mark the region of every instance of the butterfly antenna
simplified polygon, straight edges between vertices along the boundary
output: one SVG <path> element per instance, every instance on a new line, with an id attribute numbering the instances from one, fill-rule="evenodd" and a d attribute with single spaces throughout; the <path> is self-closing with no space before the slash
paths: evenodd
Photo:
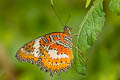
<path id="1" fill-rule="evenodd" d="M 60 22 L 62 26 L 64 26 L 62 20 L 61 19 L 57 14 L 56 10 L 53 5 L 53 1 L 51 0 L 51 6 L 55 14 Z"/>
<path id="2" fill-rule="evenodd" d="M 71 15 L 69 14 L 67 19 L 65 25 L 66 26 L 69 20 Z"/>

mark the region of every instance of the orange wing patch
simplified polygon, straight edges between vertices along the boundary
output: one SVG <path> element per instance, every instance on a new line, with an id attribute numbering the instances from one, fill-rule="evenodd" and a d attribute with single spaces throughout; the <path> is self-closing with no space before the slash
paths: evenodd
<path id="1" fill-rule="evenodd" d="M 40 66 L 42 69 L 45 69 L 45 71 L 50 71 L 50 73 L 51 77 L 54 73 L 55 72 L 59 73 L 58 74 L 62 71 L 61 70 L 65 71 L 70 68 L 71 68 L 71 65 L 73 57 L 71 54 L 72 54 L 72 50 L 69 51 L 70 57 L 71 58 L 65 58 L 57 59 L 59 58 L 55 59 L 56 58 L 52 59 L 52 56 L 51 58 L 47 51 L 44 51 L 44 55 L 42 55 L 40 56 L 42 64 L 42 67 Z"/>
<path id="2" fill-rule="evenodd" d="M 34 63 L 38 61 L 38 58 L 33 55 L 29 54 L 25 54 L 22 50 L 19 50 L 16 56 L 17 59 L 22 62 L 25 61 L 29 62 Z"/>
<path id="3" fill-rule="evenodd" d="M 34 50 L 33 46 L 35 42 L 34 41 L 30 42 L 30 43 L 25 45 L 24 50 L 28 51 L 29 52 L 33 52 Z"/>

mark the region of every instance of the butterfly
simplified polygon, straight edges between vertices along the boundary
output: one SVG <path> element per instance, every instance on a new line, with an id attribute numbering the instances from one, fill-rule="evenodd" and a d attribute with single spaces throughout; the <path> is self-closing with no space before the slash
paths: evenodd
<path id="1" fill-rule="evenodd" d="M 73 56 L 72 45 L 71 28 L 70 28 L 67 26 L 65 26 L 63 32 L 53 32 L 40 37 L 31 41 L 27 43 L 23 46 L 17 51 L 16 56 L 17 60 L 21 62 L 28 62 L 33 64 L 37 64 L 40 68 L 46 72 L 50 71 L 50 76 L 53 76 L 55 72 L 58 74 L 60 74 L 61 71 L 67 71 L 65 70 L 70 69 L 73 61 Z"/>

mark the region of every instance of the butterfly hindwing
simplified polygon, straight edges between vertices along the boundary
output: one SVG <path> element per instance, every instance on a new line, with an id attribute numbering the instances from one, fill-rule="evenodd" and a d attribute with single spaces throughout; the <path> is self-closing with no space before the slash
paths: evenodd
<path id="1" fill-rule="evenodd" d="M 72 49 L 67 42 L 67 41 L 64 40 L 64 36 L 63 35 L 65 34 L 61 34 L 63 37 L 59 39 L 52 39 L 55 41 L 53 42 L 47 46 L 46 47 L 45 51 L 43 52 L 46 53 L 45 56 L 41 56 L 41 60 L 43 61 L 44 59 L 45 63 L 44 61 L 44 66 L 51 70 L 52 71 L 50 71 L 52 75 L 54 72 L 58 72 L 58 75 L 60 71 L 61 73 L 61 70 L 66 71 L 69 67 L 70 69 L 73 57 L 72 53 Z M 53 36 L 55 36 L 54 34 Z"/>

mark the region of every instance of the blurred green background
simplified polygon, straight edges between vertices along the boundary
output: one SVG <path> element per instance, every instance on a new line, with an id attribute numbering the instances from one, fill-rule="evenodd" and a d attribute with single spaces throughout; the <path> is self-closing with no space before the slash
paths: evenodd
<path id="1" fill-rule="evenodd" d="M 105 20 L 106 18 L 105 24 L 103 28 L 103 30 L 98 37 L 98 39 L 94 44 L 88 51 L 88 67 L 87 65 L 88 70 L 88 74 L 85 76 L 81 76 L 80 74 L 76 73 L 75 68 L 73 63 L 73 68 L 69 70 L 66 72 L 61 72 L 60 76 L 57 76 L 56 74 L 52 77 L 49 76 L 49 73 L 46 73 L 40 70 L 37 66 L 38 65 L 34 65 L 27 63 L 20 63 L 15 57 L 17 50 L 27 42 L 33 39 L 48 33 L 53 32 L 59 32 L 63 31 L 64 26 L 61 26 L 61 25 L 58 19 L 50 6 L 50 1 L 48 0 L 0 0 L 0 80 L 120 80 L 120 16 L 115 15 L 117 14 L 111 12 L 108 6 L 110 1 L 108 0 L 104 0 L 104 4 Z M 64 23 L 65 23 L 67 18 L 69 14 L 71 15 L 70 19 L 68 23 L 68 26 L 72 27 L 72 30 L 73 34 L 76 32 L 77 28 L 83 19 L 83 18 L 89 9 L 90 8 L 89 6 L 86 10 L 85 5 L 85 0 L 54 0 L 55 7 L 57 11 L 58 14 Z"/>

